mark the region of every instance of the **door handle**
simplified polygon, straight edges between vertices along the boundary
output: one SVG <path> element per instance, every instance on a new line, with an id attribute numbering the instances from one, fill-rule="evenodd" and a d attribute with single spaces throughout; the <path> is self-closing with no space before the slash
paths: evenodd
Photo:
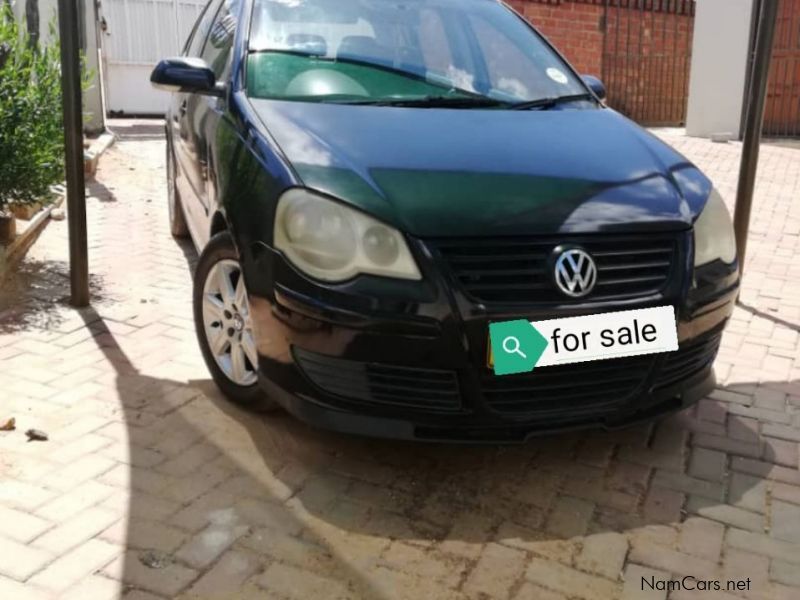
<path id="1" fill-rule="evenodd" d="M 186 114 L 188 105 L 188 100 L 182 100 L 184 101 L 180 104 L 179 111 L 180 115 L 183 116 Z"/>

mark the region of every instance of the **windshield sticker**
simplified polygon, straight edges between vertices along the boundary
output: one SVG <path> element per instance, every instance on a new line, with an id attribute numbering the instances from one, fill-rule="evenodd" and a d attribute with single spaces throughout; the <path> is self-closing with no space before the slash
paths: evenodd
<path id="1" fill-rule="evenodd" d="M 566 75 L 560 70 L 552 67 L 547 69 L 546 73 L 552 80 L 563 85 L 568 84 L 568 79 Z"/>

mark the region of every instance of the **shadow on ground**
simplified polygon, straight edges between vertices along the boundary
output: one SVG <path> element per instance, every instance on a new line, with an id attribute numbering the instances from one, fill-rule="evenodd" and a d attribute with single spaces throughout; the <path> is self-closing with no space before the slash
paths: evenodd
<path id="1" fill-rule="evenodd" d="M 84 311 L 85 322 L 104 339 L 102 347 L 117 373 L 117 391 L 124 410 L 130 453 L 130 499 L 126 538 L 128 553 L 105 571 L 133 589 L 142 589 L 168 596 L 262 598 L 267 590 L 293 597 L 305 594 L 305 577 L 328 577 L 325 597 L 383 598 L 439 596 L 465 581 L 484 544 L 495 542 L 570 563 L 580 550 L 585 535 L 616 531 L 628 537 L 672 545 L 688 508 L 675 488 L 688 487 L 694 499 L 692 511 L 708 511 L 735 504 L 765 484 L 761 477 L 747 476 L 744 486 L 726 486 L 723 481 L 688 480 L 684 474 L 693 433 L 725 434 L 725 426 L 698 420 L 694 410 L 648 425 L 613 433 L 598 432 L 546 437 L 516 447 L 427 445 L 365 439 L 312 430 L 283 413 L 261 417 L 226 403 L 209 379 L 182 383 L 139 373 L 95 312 Z M 391 543 L 404 542 L 424 564 L 386 552 Z M 775 386 L 800 397 L 800 382 L 778 382 Z M 752 393 L 752 385 L 721 387 L 728 393 Z M 754 458 L 761 458 L 761 442 L 753 437 Z M 437 576 L 414 575 L 422 568 L 435 570 Z M 441 573 L 430 564 L 447 565 Z"/>
<path id="2" fill-rule="evenodd" d="M 55 328 L 65 319 L 64 312 L 69 310 L 69 299 L 70 279 L 68 262 L 51 260 L 43 261 L 26 258 L 0 282 L 0 332 L 7 333 L 26 330 L 30 328 L 51 329 Z M 103 303 L 111 300 L 104 287 L 102 277 L 90 273 L 89 282 L 90 292 L 95 303 Z"/>

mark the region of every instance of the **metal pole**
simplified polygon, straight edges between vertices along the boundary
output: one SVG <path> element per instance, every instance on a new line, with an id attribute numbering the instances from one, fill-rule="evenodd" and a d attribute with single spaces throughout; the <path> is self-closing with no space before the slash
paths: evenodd
<path id="1" fill-rule="evenodd" d="M 748 235 L 764 115 L 769 72 L 778 11 L 778 0 L 762 0 L 749 90 L 746 100 L 746 114 L 741 165 L 734 217 L 734 224 L 741 273 L 744 269 Z"/>
<path id="2" fill-rule="evenodd" d="M 58 0 L 61 59 L 62 103 L 65 140 L 65 155 L 70 262 L 71 304 L 77 307 L 89 306 L 89 291 L 85 188 L 83 153 L 82 97 L 81 88 L 81 67 L 79 49 L 79 29 L 77 0 Z"/>

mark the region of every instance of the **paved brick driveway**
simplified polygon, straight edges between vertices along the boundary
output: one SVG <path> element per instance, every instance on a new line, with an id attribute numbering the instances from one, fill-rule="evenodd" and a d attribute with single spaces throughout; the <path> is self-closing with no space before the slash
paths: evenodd
<path id="1" fill-rule="evenodd" d="M 796 599 L 800 593 L 800 343 L 800 150 L 765 145 L 742 308 L 737 309 L 718 362 L 719 388 L 695 409 L 660 424 L 613 434 L 598 433 L 553 437 L 512 448 L 424 446 L 364 440 L 313 431 L 285 416 L 258 417 L 228 406 L 211 385 L 198 353 L 189 317 L 191 248 L 174 243 L 167 232 L 162 139 L 144 137 L 120 142 L 103 158 L 88 209 L 94 309 L 76 312 L 67 307 L 66 223 L 52 222 L 0 299 L 0 418 L 16 416 L 18 431 L 0 434 L 0 598 L 127 599 L 180 598 L 504 598 L 540 600 L 638 598 Z M 733 198 L 739 146 L 714 144 L 659 132 L 708 172 L 728 197 Z M 663 580 L 690 574 L 702 579 L 750 579 L 749 590 L 735 593 L 641 591 L 642 576 Z M 31 427 L 48 431 L 51 441 L 26 443 L 23 431 Z"/>

